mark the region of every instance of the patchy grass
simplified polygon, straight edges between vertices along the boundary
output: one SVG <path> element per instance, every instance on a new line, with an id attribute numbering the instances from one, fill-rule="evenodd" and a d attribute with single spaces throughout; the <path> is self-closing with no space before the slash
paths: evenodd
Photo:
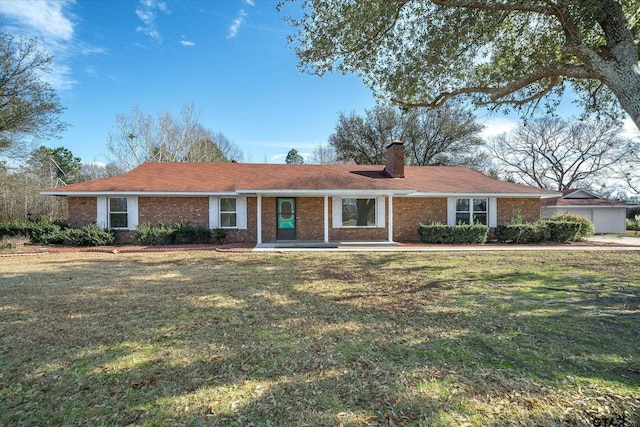
<path id="1" fill-rule="evenodd" d="M 140 254 L 109 254 L 89 253 L 0 258 L 0 425 L 223 425 L 227 426 L 494 425 L 591 425 L 614 421 L 631 426 L 640 422 L 640 252 L 339 253 L 237 254 L 209 252 L 179 252 Z"/>

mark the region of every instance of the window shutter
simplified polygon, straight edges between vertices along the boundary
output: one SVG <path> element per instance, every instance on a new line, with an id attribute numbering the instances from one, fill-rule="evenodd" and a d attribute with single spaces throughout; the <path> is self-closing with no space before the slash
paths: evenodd
<path id="1" fill-rule="evenodd" d="M 380 196 L 376 198 L 376 208 L 377 210 L 376 215 L 377 227 L 380 228 L 384 228 L 385 226 L 385 198 L 384 196 Z"/>
<path id="2" fill-rule="evenodd" d="M 214 196 L 209 196 L 209 229 L 214 229 L 219 228 L 219 202 L 218 197 Z"/>
<path id="3" fill-rule="evenodd" d="M 488 210 L 489 208 L 488 217 L 488 223 L 489 227 L 497 227 L 497 198 L 493 197 L 495 198 L 489 198 L 489 203 Z"/>
<path id="4" fill-rule="evenodd" d="M 96 223 L 100 228 L 105 229 L 108 227 L 107 214 L 108 216 L 107 203 L 107 197 L 101 196 L 97 198 L 97 210 Z"/>
<path id="5" fill-rule="evenodd" d="M 447 224 L 450 225 L 455 225 L 456 223 L 456 198 L 448 198 L 447 203 Z"/>
<path id="6" fill-rule="evenodd" d="M 131 197 L 127 197 L 127 218 L 128 222 L 127 227 L 130 230 L 134 230 L 137 228 L 139 220 L 138 207 L 138 196 L 133 196 Z"/>
<path id="7" fill-rule="evenodd" d="M 342 228 L 342 205 L 340 197 L 332 197 L 332 228 Z"/>
<path id="8" fill-rule="evenodd" d="M 236 213 L 237 229 L 247 229 L 247 197 L 236 197 Z"/>

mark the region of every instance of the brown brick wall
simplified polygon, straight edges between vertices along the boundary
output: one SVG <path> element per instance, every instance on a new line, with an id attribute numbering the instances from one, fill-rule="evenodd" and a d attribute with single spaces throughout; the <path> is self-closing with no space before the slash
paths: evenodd
<path id="1" fill-rule="evenodd" d="M 497 198 L 497 221 L 498 225 L 508 223 L 511 219 L 515 212 L 519 210 L 522 214 L 525 220 L 529 222 L 534 222 L 538 220 L 541 212 L 540 199 L 536 198 Z"/>
<path id="2" fill-rule="evenodd" d="M 94 223 L 97 221 L 97 197 L 67 197 L 68 209 L 68 222 L 73 227 L 79 227 Z"/>
<path id="3" fill-rule="evenodd" d="M 192 225 L 196 225 L 209 226 L 209 201 L 208 197 L 138 197 L 139 224 L 148 223 L 152 225 L 156 225 L 162 222 L 168 225 L 172 225 L 180 221 L 185 221 Z"/>
<path id="4" fill-rule="evenodd" d="M 393 199 L 393 209 L 394 213 L 393 222 L 393 239 L 396 241 L 419 241 L 418 227 L 420 223 L 436 222 L 447 223 L 447 198 L 422 198 L 398 197 Z"/>

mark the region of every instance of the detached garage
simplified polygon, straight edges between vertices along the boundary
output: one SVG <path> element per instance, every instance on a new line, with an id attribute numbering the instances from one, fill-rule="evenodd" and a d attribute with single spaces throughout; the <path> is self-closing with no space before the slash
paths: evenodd
<path id="1" fill-rule="evenodd" d="M 594 224 L 595 234 L 614 233 L 625 233 L 626 229 L 626 209 L 636 206 L 624 202 L 602 198 L 586 190 L 579 189 L 563 190 L 563 196 L 554 198 L 541 199 L 542 217 L 551 217 L 557 214 L 566 213 L 574 214 L 588 219 Z"/>

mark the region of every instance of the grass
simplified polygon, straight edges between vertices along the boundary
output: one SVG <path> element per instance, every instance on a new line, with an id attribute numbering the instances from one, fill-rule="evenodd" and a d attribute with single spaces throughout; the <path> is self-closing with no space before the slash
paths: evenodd
<path id="1" fill-rule="evenodd" d="M 324 426 L 403 425 L 411 426 L 592 425 L 615 422 L 638 425 L 640 408 L 640 252 L 339 253 L 225 254 L 204 251 L 136 254 L 82 253 L 0 258 L 0 425 L 117 425 Z"/>

